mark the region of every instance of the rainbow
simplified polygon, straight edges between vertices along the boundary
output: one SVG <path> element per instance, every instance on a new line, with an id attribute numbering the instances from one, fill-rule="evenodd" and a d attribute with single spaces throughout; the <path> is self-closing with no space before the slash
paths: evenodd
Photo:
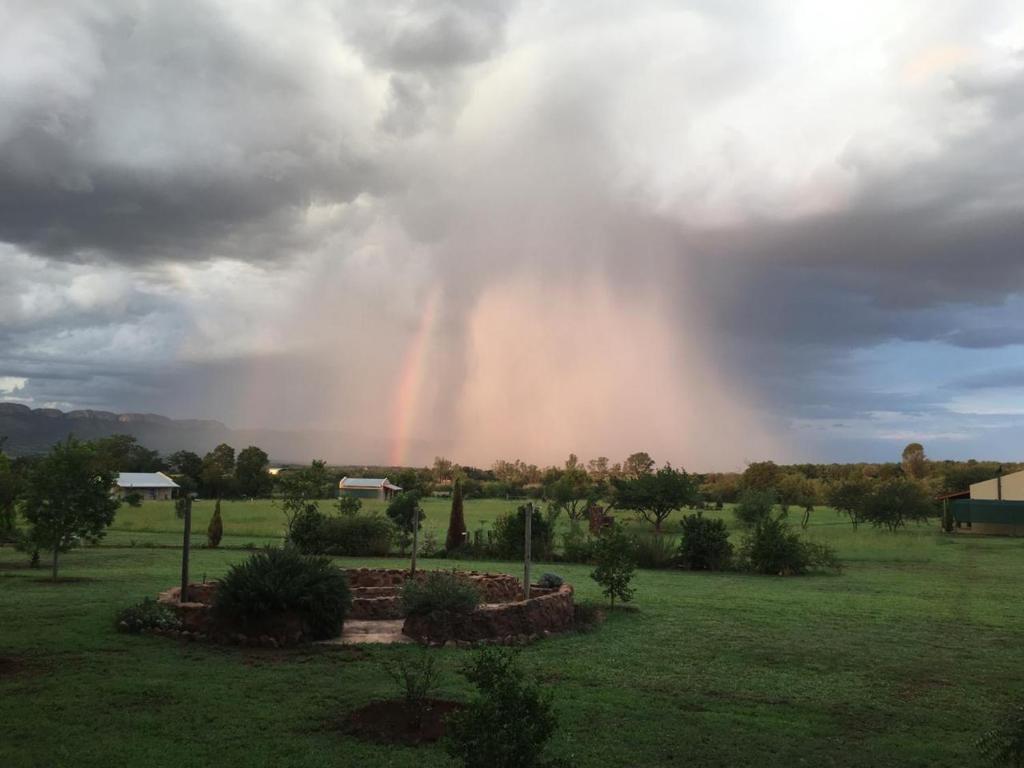
<path id="1" fill-rule="evenodd" d="M 403 362 L 394 398 L 393 413 L 393 433 L 389 461 L 392 466 L 402 466 L 406 462 L 409 443 L 418 410 L 425 377 L 429 342 L 436 320 L 438 306 L 440 302 L 440 289 L 434 288 L 425 302 L 418 326 L 408 346 Z"/>

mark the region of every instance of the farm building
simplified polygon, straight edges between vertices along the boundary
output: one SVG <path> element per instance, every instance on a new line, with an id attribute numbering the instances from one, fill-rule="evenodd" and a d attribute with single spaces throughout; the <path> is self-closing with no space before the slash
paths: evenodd
<path id="1" fill-rule="evenodd" d="M 123 473 L 118 474 L 115 493 L 122 497 L 135 493 L 146 499 L 164 500 L 173 498 L 175 490 L 180 487 L 170 477 L 161 472 L 149 473 Z"/>
<path id="2" fill-rule="evenodd" d="M 1024 536 L 1024 470 L 1006 475 L 1000 475 L 992 479 L 972 484 L 969 491 L 969 498 L 961 498 L 950 501 L 956 531 L 960 533 Z"/>
<path id="3" fill-rule="evenodd" d="M 339 494 L 358 498 L 388 500 L 402 491 L 402 488 L 389 482 L 387 478 L 355 478 L 343 477 L 339 483 Z"/>

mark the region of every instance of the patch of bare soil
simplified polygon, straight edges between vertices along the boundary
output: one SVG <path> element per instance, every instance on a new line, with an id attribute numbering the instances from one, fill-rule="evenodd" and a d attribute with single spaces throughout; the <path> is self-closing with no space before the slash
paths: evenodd
<path id="1" fill-rule="evenodd" d="M 17 656 L 0 656 L 0 680 L 10 679 L 16 676 L 30 673 L 31 669 L 29 663 L 24 658 Z"/>
<path id="2" fill-rule="evenodd" d="M 427 699 L 421 707 L 411 711 L 402 700 L 394 700 L 373 702 L 350 713 L 341 723 L 341 728 L 344 732 L 366 740 L 380 743 L 412 745 L 437 742 L 445 733 L 445 718 L 462 707 L 461 703 L 447 700 Z"/>

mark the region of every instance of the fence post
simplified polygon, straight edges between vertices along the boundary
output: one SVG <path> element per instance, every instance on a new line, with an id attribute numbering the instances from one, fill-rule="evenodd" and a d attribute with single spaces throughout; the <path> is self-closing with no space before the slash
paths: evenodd
<path id="1" fill-rule="evenodd" d="M 189 567 L 190 551 L 191 523 L 192 499 L 191 495 L 186 493 L 183 499 L 183 511 L 184 525 L 182 553 L 181 582 L 179 600 L 181 603 L 188 602 Z"/>
<path id="2" fill-rule="evenodd" d="M 531 502 L 523 507 L 525 518 L 524 567 L 524 600 L 529 599 L 530 595 L 530 586 L 531 578 L 530 574 L 531 560 L 532 526 L 532 518 L 533 506 Z"/>

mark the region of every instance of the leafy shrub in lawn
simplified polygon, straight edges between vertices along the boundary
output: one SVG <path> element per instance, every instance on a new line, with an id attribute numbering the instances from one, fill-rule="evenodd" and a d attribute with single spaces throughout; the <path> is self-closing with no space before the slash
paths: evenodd
<path id="1" fill-rule="evenodd" d="M 563 585 L 564 579 L 557 574 L 551 573 L 543 573 L 539 580 L 538 584 L 540 587 L 548 589 L 558 589 Z"/>
<path id="2" fill-rule="evenodd" d="M 578 526 L 574 526 L 570 531 L 563 536 L 562 558 L 564 562 L 589 564 L 593 562 L 595 539 L 581 530 Z"/>
<path id="3" fill-rule="evenodd" d="M 400 690 L 408 713 L 415 718 L 422 715 L 428 699 L 438 686 L 439 672 L 436 667 L 434 653 L 421 647 L 414 656 L 387 657 L 379 663 Z"/>
<path id="4" fill-rule="evenodd" d="M 175 610 L 171 607 L 157 602 L 149 597 L 139 603 L 125 608 L 117 613 L 115 623 L 118 630 L 126 633 L 135 634 L 156 629 L 163 630 L 181 630 L 181 622 Z"/>
<path id="5" fill-rule="evenodd" d="M 304 634 L 309 639 L 324 639 L 339 635 L 352 600 L 345 574 L 325 557 L 303 555 L 295 546 L 277 549 L 271 548 L 255 553 L 242 563 L 232 567 L 221 581 L 216 594 L 213 610 L 217 619 L 243 632 L 253 629 L 270 632 L 290 617 L 297 617 L 301 622 Z"/>
<path id="6" fill-rule="evenodd" d="M 435 571 L 429 573 L 422 581 L 410 580 L 402 587 L 401 598 L 404 614 L 411 616 L 424 616 L 433 614 L 454 615 L 471 613 L 481 602 L 479 591 L 473 584 L 453 571 Z"/>
<path id="7" fill-rule="evenodd" d="M 812 569 L 840 570 L 840 564 L 834 550 L 826 545 L 804 541 L 798 533 L 792 531 L 787 524 L 784 513 L 761 520 L 744 539 L 740 552 L 740 563 L 742 568 L 761 574 L 794 575 L 803 574 Z"/>
<path id="8" fill-rule="evenodd" d="M 633 592 L 629 585 L 633 577 L 636 565 L 636 548 L 634 539 L 627 534 L 621 525 L 616 524 L 603 532 L 597 539 L 594 553 L 596 566 L 590 577 L 601 586 L 603 594 L 608 597 L 612 608 L 617 597 L 624 602 L 631 600 Z"/>
<path id="9" fill-rule="evenodd" d="M 747 528 L 753 528 L 759 523 L 771 517 L 774 507 L 778 500 L 776 492 L 771 489 L 761 489 L 751 488 L 744 491 L 739 497 L 734 513 L 735 518 L 740 525 Z"/>
<path id="10" fill-rule="evenodd" d="M 394 529 L 389 521 L 380 516 L 348 513 L 330 517 L 317 511 L 307 511 L 294 518 L 290 541 L 302 552 L 308 554 L 326 554 L 342 556 L 386 556 L 390 551 Z"/>
<path id="11" fill-rule="evenodd" d="M 676 538 L 659 533 L 637 536 L 635 540 L 635 553 L 636 563 L 638 567 L 649 569 L 665 569 L 672 568 L 676 564 L 677 548 Z"/>
<path id="12" fill-rule="evenodd" d="M 556 729 L 557 723 L 550 696 L 527 678 L 519 665 L 515 654 L 506 650 L 488 648 L 481 651 L 462 669 L 462 673 L 477 689 L 476 697 L 465 707 L 447 719 L 445 745 L 447 753 L 467 768 L 535 768 L 551 764 L 543 758 L 544 749 Z"/>
<path id="13" fill-rule="evenodd" d="M 728 528 L 723 520 L 715 518 L 706 518 L 699 511 L 697 514 L 684 516 L 681 522 L 682 534 L 677 556 L 678 564 L 683 568 L 691 570 L 721 570 L 729 567 L 733 554 L 733 546 L 730 542 Z"/>
<path id="14" fill-rule="evenodd" d="M 504 559 L 521 559 L 524 554 L 525 528 L 525 514 L 531 514 L 531 548 L 535 555 L 547 551 L 550 547 L 553 530 L 550 523 L 541 512 L 540 508 L 531 503 L 519 507 L 516 513 L 512 513 L 501 516 L 494 523 L 493 547 L 495 556 Z"/>
<path id="15" fill-rule="evenodd" d="M 987 765 L 996 766 L 1010 766 L 1017 768 L 1024 766 L 1024 706 L 1018 705 L 999 722 L 996 726 L 982 734 L 976 743 L 979 752 Z"/>

